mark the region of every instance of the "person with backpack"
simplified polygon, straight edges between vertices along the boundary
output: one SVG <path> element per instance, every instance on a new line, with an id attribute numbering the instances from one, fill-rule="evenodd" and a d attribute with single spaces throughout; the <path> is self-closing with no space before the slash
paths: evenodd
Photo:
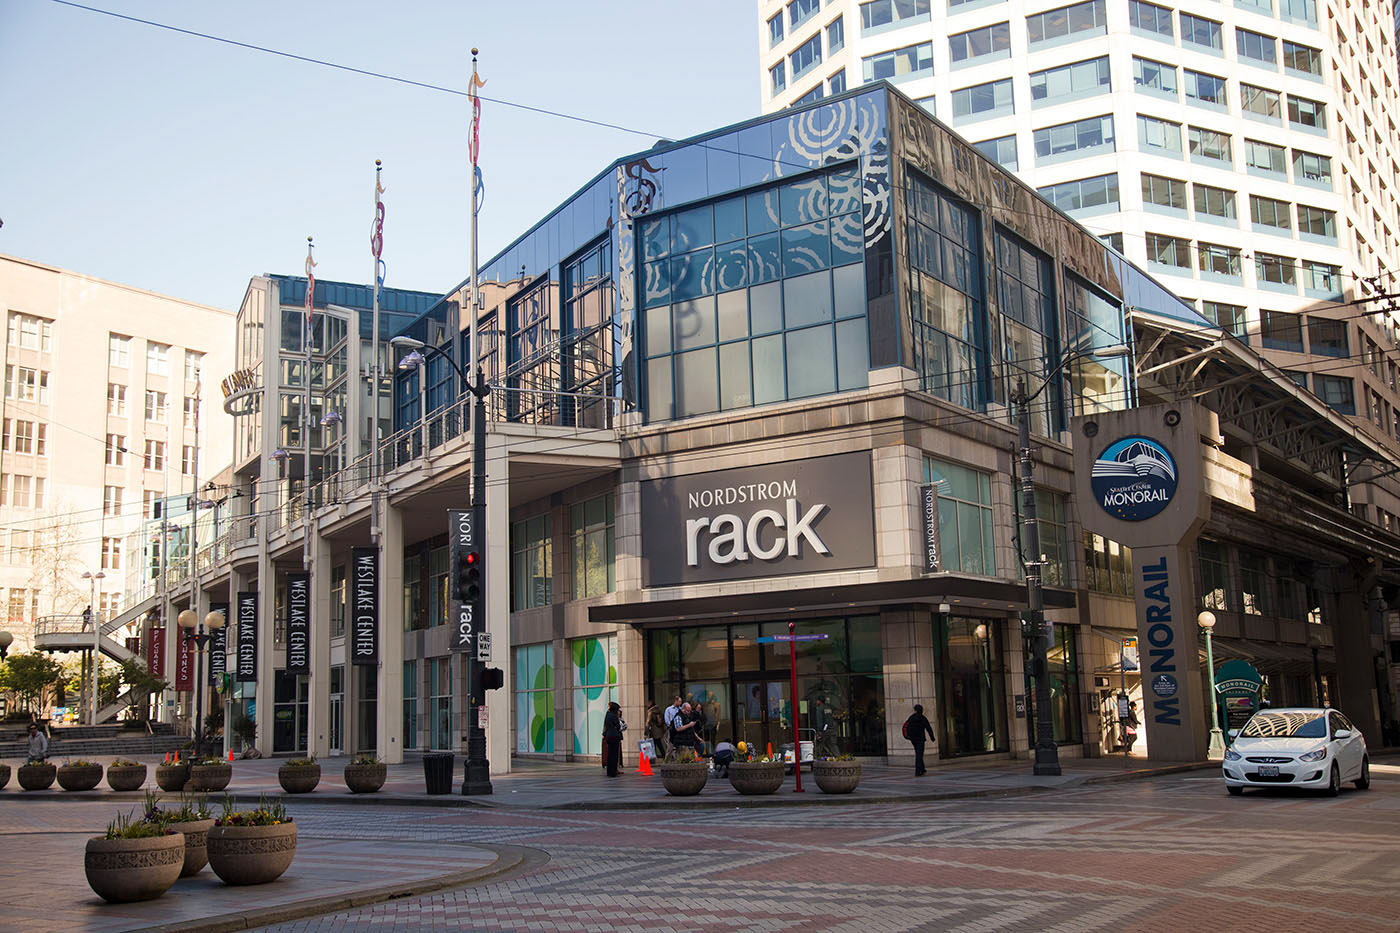
<path id="1" fill-rule="evenodd" d="M 920 704 L 915 704 L 912 713 L 903 724 L 903 737 L 912 743 L 915 755 L 915 776 L 923 776 L 926 772 L 924 757 L 925 743 L 925 736 L 936 743 L 936 738 Z"/>

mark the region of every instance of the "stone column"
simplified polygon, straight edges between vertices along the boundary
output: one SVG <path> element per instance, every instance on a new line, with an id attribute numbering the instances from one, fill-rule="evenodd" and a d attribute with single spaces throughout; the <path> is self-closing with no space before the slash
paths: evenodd
<path id="1" fill-rule="evenodd" d="M 926 612 L 897 611 L 881 613 L 881 620 L 886 722 L 887 755 L 891 764 L 913 765 L 913 746 L 902 736 L 902 725 L 911 713 L 914 704 L 923 704 L 926 718 L 933 724 L 938 723 L 932 620 Z M 931 744 L 926 749 L 926 763 L 936 762 L 938 755 L 937 747 Z"/>
<path id="2" fill-rule="evenodd" d="M 311 557 L 310 606 L 311 627 L 309 703 L 308 722 L 310 733 L 308 740 L 308 752 L 315 757 L 326 757 L 329 753 L 330 663 L 331 596 L 330 583 L 332 562 L 330 545 L 316 528 L 309 543 Z"/>
<path id="3" fill-rule="evenodd" d="M 256 716 L 257 730 L 256 747 L 263 757 L 269 757 L 273 751 L 274 709 L 274 688 L 276 655 L 274 641 L 277 575 L 277 567 L 265 548 L 260 554 L 257 563 L 257 579 L 249 581 L 248 589 L 255 589 L 258 593 L 257 618 L 258 633 L 257 646 Z"/>
<path id="4" fill-rule="evenodd" d="M 404 536 L 402 512 L 390 504 L 387 493 L 382 503 L 383 519 L 381 529 L 379 611 L 380 624 L 378 694 L 376 705 L 376 752 L 386 763 L 400 763 L 403 759 L 403 693 L 404 629 L 403 606 L 404 579 L 403 574 Z"/>
<path id="5" fill-rule="evenodd" d="M 488 423 L 487 440 L 486 514 L 486 610 L 485 631 L 491 635 L 493 657 L 487 666 L 499 668 L 504 674 L 504 688 L 486 692 L 487 725 L 487 756 L 492 774 L 510 773 L 511 766 L 510 725 L 512 713 L 513 681 L 510 623 L 510 593 L 511 579 L 509 459 L 507 438 L 490 430 Z"/>
<path id="6" fill-rule="evenodd" d="M 1368 597 L 1378 581 L 1378 563 L 1371 558 L 1352 561 L 1338 573 L 1337 612 L 1333 620 L 1333 635 L 1336 658 L 1336 696 L 1331 698 L 1332 704 L 1346 715 L 1364 734 L 1368 746 L 1380 748 L 1382 738 L 1377 713 L 1376 680 L 1374 662 L 1375 651 L 1371 643 L 1371 614 Z"/>

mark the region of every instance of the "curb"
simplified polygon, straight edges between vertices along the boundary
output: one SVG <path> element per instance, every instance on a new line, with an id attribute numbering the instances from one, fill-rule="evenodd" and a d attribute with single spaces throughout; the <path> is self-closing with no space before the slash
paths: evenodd
<path id="1" fill-rule="evenodd" d="M 139 928 L 150 931 L 206 931 L 217 933 L 255 928 L 354 909 L 400 898 L 419 896 L 446 889 L 475 885 L 519 870 L 537 867 L 548 862 L 549 856 L 540 850 L 508 845 L 479 845 L 475 847 L 496 853 L 496 860 L 490 865 L 474 871 L 439 876 L 407 883 L 363 890 L 352 894 L 336 895 L 266 908 L 206 917 L 196 920 Z"/>

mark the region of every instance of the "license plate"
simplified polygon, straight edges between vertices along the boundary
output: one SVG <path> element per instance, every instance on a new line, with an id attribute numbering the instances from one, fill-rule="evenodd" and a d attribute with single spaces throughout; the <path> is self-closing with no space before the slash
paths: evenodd
<path id="1" fill-rule="evenodd" d="M 1279 770 L 1278 766 L 1262 765 L 1259 768 L 1259 775 L 1262 777 L 1277 777 L 1279 774 Z"/>

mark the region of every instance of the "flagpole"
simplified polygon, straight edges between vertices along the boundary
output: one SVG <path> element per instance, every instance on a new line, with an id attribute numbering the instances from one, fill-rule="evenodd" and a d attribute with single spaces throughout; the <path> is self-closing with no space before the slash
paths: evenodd
<path id="1" fill-rule="evenodd" d="M 376 158 L 374 195 L 375 217 L 371 232 L 371 244 L 374 261 L 372 276 L 372 327 L 371 350 L 372 358 L 371 377 L 372 381 L 371 398 L 371 446 L 369 472 L 369 480 L 371 497 L 370 530 L 372 543 L 377 546 L 380 540 L 380 530 L 378 512 L 378 459 L 380 427 L 379 421 L 380 369 L 380 289 L 382 282 L 380 275 L 384 212 L 384 208 L 380 196 L 384 191 L 380 178 L 383 163 Z"/>
<path id="2" fill-rule="evenodd" d="M 302 505 L 303 531 L 303 569 L 309 569 L 310 560 L 309 552 L 311 497 L 311 461 L 312 355 L 315 279 L 313 271 L 316 264 L 313 258 L 313 237 L 307 236 L 308 249 L 305 268 L 308 280 L 305 303 L 304 328 L 304 375 L 305 391 L 302 415 L 303 471 Z"/>
<path id="3" fill-rule="evenodd" d="M 468 310 L 470 331 L 469 346 L 470 357 L 464 371 L 469 375 L 480 368 L 480 354 L 478 325 L 479 311 L 478 255 L 478 190 L 480 177 L 479 160 L 479 138 L 480 102 L 476 89 L 485 83 L 477 74 L 477 61 L 478 49 L 472 48 L 472 77 L 469 88 L 473 109 L 469 147 L 472 169 L 469 181 L 470 193 L 470 306 Z"/>

